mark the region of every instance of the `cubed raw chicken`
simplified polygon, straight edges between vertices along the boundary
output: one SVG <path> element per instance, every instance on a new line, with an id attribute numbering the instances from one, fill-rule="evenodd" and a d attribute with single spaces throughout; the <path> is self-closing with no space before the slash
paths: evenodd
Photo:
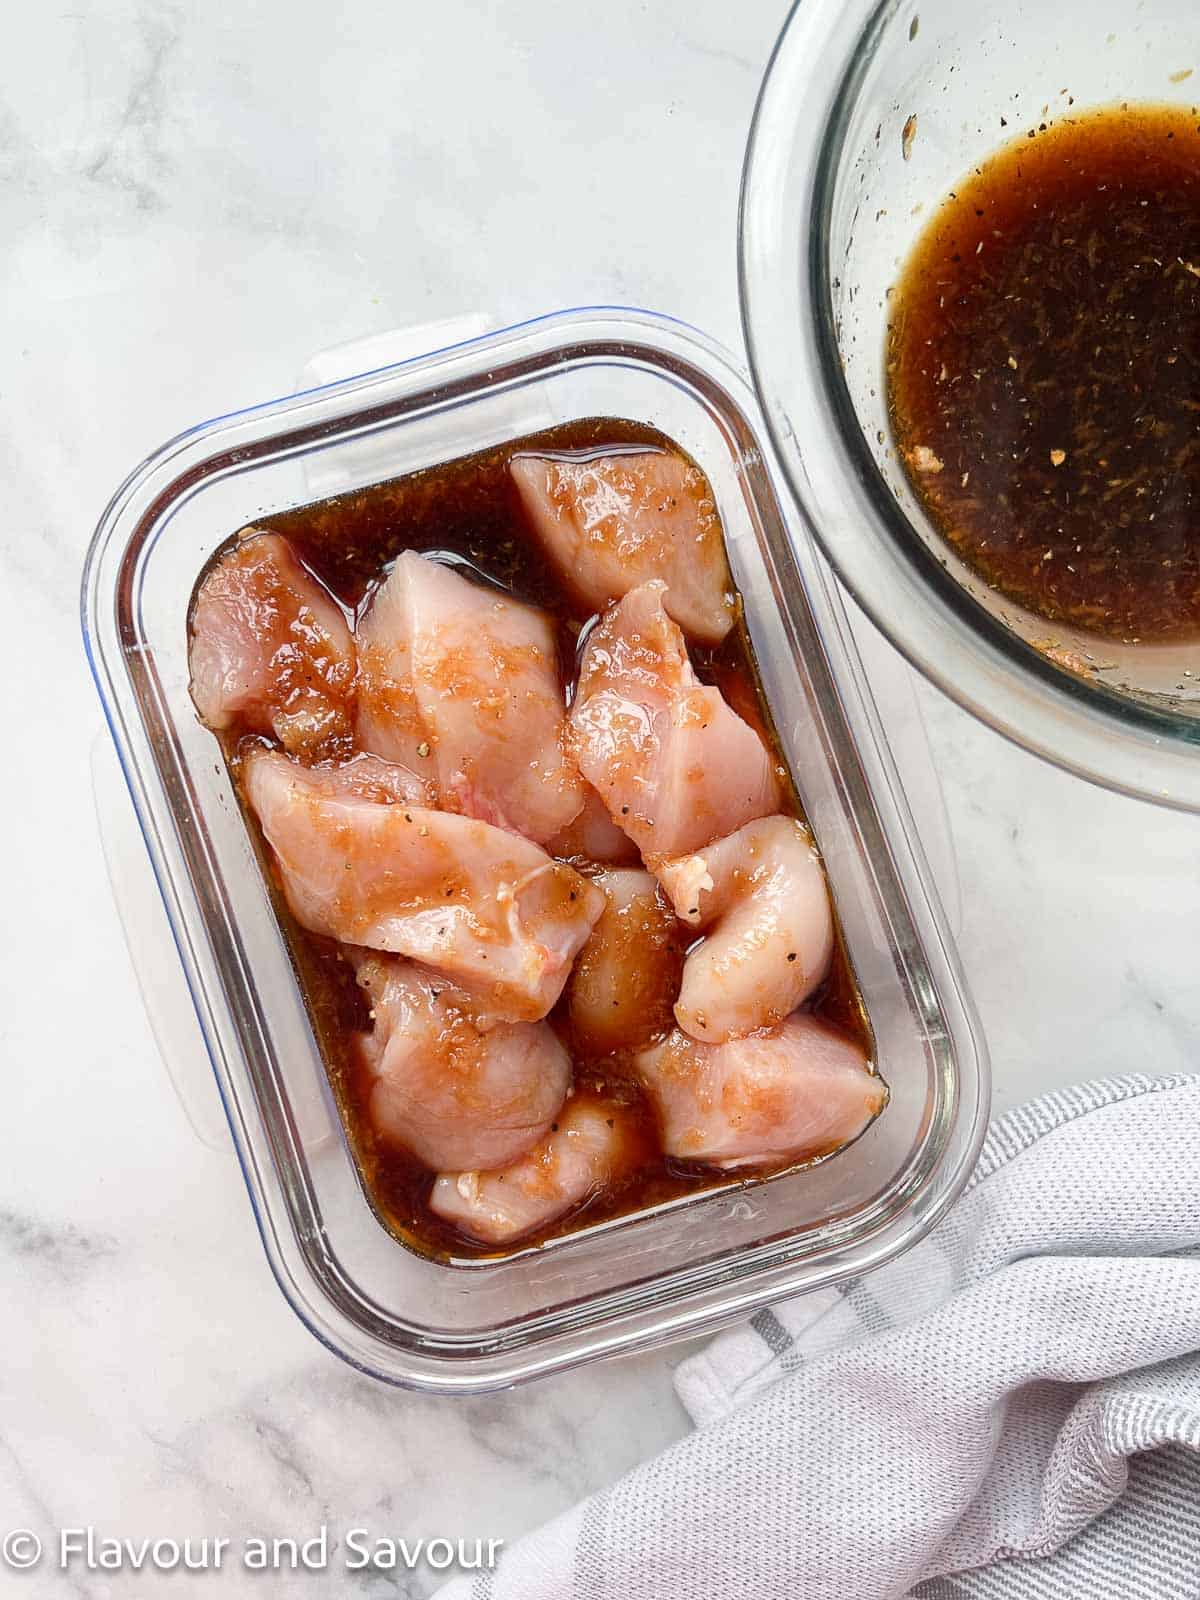
<path id="1" fill-rule="evenodd" d="M 344 768 L 306 769 L 276 751 L 249 751 L 242 766 L 243 787 L 277 862 L 287 902 L 303 927 L 344 942 L 409 956 L 468 989 L 482 1016 L 535 1021 L 549 1012 L 565 984 L 572 962 L 607 903 L 602 891 L 527 839 L 483 822 L 413 804 L 365 797 L 351 771 L 343 784 Z"/>
<path id="2" fill-rule="evenodd" d="M 664 611 L 665 584 L 656 580 L 635 589 L 609 611 L 587 639 L 570 716 L 572 741 L 582 774 L 599 792 L 613 820 L 634 840 L 644 854 L 672 855 L 697 849 L 736 830 L 746 822 L 780 809 L 780 774 L 757 732 L 733 711 L 716 688 L 702 685 L 694 673 L 680 629 Z"/>
<path id="3" fill-rule="evenodd" d="M 823 869 L 807 828 L 792 818 L 778 816 L 757 820 L 690 856 L 650 860 L 678 915 L 687 924 L 710 932 L 687 956 L 674 1016 L 692 1038 L 718 1044 L 780 1023 L 806 999 L 828 974 L 833 952 L 833 922 Z"/>
<path id="4" fill-rule="evenodd" d="M 735 601 L 719 518 L 709 485 L 700 471 L 676 452 L 636 450 L 587 458 L 521 455 L 512 460 L 511 472 L 533 530 L 566 583 L 590 606 L 599 611 L 645 581 L 659 578 L 667 584 L 666 609 L 693 639 L 716 644 L 729 632 L 735 618 Z"/>
<path id="5" fill-rule="evenodd" d="M 636 1058 L 635 1068 L 657 1111 L 663 1150 L 668 1156 L 726 1168 L 796 1161 L 829 1153 L 857 1137 L 884 1106 L 888 1093 L 882 1081 L 868 1071 L 866 1058 L 854 1042 L 808 1014 L 795 1014 L 774 1031 L 719 1045 L 701 1044 L 680 1030 Z"/>
<path id="6" fill-rule="evenodd" d="M 358 737 L 365 748 L 408 765 L 426 763 L 435 774 L 442 806 L 521 833 L 539 842 L 550 839 L 580 812 L 585 794 L 577 770 L 565 751 L 565 707 L 555 632 L 546 614 L 416 552 L 404 552 L 374 596 L 359 626 Z"/>
<path id="7" fill-rule="evenodd" d="M 583 1090 L 569 1099 L 549 1134 L 517 1162 L 495 1171 L 475 1170 L 441 1174 L 435 1181 L 429 1204 L 433 1212 L 471 1238 L 493 1245 L 507 1245 L 545 1228 L 611 1184 L 634 1172 L 649 1156 L 648 1144 L 634 1114 L 625 1106 Z"/>
<path id="8" fill-rule="evenodd" d="M 613 822 L 603 801 L 595 789 L 584 782 L 584 805 L 578 816 L 546 843 L 547 852 L 561 859 L 616 866 L 636 864 L 640 859 L 637 847 L 626 833 Z"/>
<path id="9" fill-rule="evenodd" d="M 239 725 L 244 731 L 275 735 L 292 753 L 308 755 L 349 748 L 352 726 L 350 701 L 355 677 L 355 646 L 341 608 L 280 535 L 250 531 L 212 566 L 200 584 L 191 618 L 189 657 L 191 696 L 202 721 L 216 732 Z"/>
<path id="10" fill-rule="evenodd" d="M 358 662 L 355 732 L 360 746 L 383 757 L 413 767 L 422 764 L 436 785 L 436 765 L 418 708 L 412 674 L 410 606 L 407 578 L 408 567 L 397 562 L 401 576 L 394 584 L 385 579 L 374 592 L 364 613 L 360 616 L 355 632 Z"/>
<path id="11" fill-rule="evenodd" d="M 618 1051 L 639 1049 L 672 1026 L 671 1002 L 678 991 L 687 933 L 671 910 L 654 877 L 646 871 L 617 869 L 598 873 L 593 880 L 605 892 L 607 904 L 577 960 L 566 992 L 573 1045 L 582 1056 L 602 1057 Z"/>
<path id="12" fill-rule="evenodd" d="M 434 803 L 434 790 L 428 779 L 410 769 L 366 752 L 360 752 L 343 761 L 329 761 L 294 769 L 303 771 L 304 780 L 314 793 L 322 793 L 333 799 L 355 796 L 380 803 L 398 802 L 428 806 Z M 265 753 L 265 747 L 251 745 L 242 755 L 242 766 L 257 753 Z"/>
<path id="13" fill-rule="evenodd" d="M 384 1142 L 406 1149 L 433 1170 L 499 1167 L 512 1162 L 529 1150 L 547 1131 L 564 1102 L 571 1080 L 570 1058 L 546 1022 L 500 1022 L 484 1029 L 475 1019 L 462 994 L 446 981 L 402 959 L 359 951 L 354 954 L 357 980 L 372 1000 L 373 1031 L 361 1037 L 362 1052 L 374 1078 L 368 1106 L 372 1123 Z"/>

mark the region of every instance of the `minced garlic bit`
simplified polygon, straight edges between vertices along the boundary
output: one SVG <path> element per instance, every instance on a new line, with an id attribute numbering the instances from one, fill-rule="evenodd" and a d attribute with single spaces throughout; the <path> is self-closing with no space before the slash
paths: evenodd
<path id="1" fill-rule="evenodd" d="M 1053 662 L 1067 670 L 1082 676 L 1093 676 L 1096 670 L 1094 665 L 1080 655 L 1056 643 L 1052 644 L 1035 641 L 1033 647 Z"/>
<path id="2" fill-rule="evenodd" d="M 917 471 L 935 473 L 943 471 L 944 462 L 926 445 L 917 445 L 912 448 L 911 457 L 912 465 Z"/>
<path id="3" fill-rule="evenodd" d="M 429 756 L 430 752 L 430 744 L 426 741 L 422 741 L 417 747 L 417 752 L 418 756 L 424 758 Z"/>
<path id="4" fill-rule="evenodd" d="M 1060 466 L 1066 461 L 1066 452 L 1061 449 L 1051 449 L 1050 454 L 1050 459 L 1051 463 L 1055 468 Z"/>
<path id="5" fill-rule="evenodd" d="M 903 126 L 902 133 L 902 157 L 907 162 L 910 158 L 917 127 L 917 117 L 915 113 L 909 115 Z"/>

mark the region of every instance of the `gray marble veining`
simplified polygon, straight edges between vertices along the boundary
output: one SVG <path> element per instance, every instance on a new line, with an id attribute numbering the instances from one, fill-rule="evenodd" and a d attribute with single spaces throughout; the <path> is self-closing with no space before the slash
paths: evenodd
<path id="1" fill-rule="evenodd" d="M 200 1145 L 175 1101 L 142 1013 L 100 854 L 86 755 L 103 724 L 77 639 L 77 576 L 91 527 L 123 474 L 162 439 L 205 416 L 286 391 L 314 351 L 414 321 L 485 309 L 508 321 L 571 303 L 629 300 L 676 313 L 737 344 L 735 228 L 739 167 L 758 79 L 784 10 L 780 4 L 565 7 L 547 1 L 310 7 L 269 0 L 252 7 L 76 0 L 66 13 L 23 8 L 0 60 L 0 615 L 11 760 L 1 803 L 9 848 L 0 969 L 0 1049 L 8 1092 L 0 1183 L 0 1508 L 13 1526 L 91 1525 L 121 1535 L 345 1532 L 512 1538 L 684 1432 L 666 1351 L 588 1370 L 515 1393 L 453 1404 L 390 1391 L 341 1367 L 294 1320 L 269 1277 L 233 1156 Z M 1054 1084 L 1131 1068 L 1192 1068 L 1200 1021 L 1194 957 L 1200 826 L 1083 786 L 1015 751 L 922 685 L 917 691 L 957 856 L 963 957 L 992 1046 L 1000 1106 Z M 426 1595 L 434 1573 L 341 1572 L 272 1580 L 271 1596 Z M 15 1595 L 117 1597 L 153 1592 L 144 1578 L 43 1568 L 10 1584 Z M 179 1600 L 241 1590 L 238 1581 L 176 1573 L 169 1587 Z M 902 762 L 924 737 L 910 712 L 890 727 Z M 873 647 L 881 674 L 905 671 L 883 646 Z"/>

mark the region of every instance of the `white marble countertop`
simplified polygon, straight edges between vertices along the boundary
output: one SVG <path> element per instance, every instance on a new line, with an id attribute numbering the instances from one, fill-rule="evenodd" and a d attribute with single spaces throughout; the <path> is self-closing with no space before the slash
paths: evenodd
<path id="1" fill-rule="evenodd" d="M 291 1534 L 364 1525 L 377 1534 L 512 1538 L 685 1431 L 669 1378 L 676 1351 L 592 1368 L 518 1393 L 456 1403 L 391 1391 L 341 1366 L 293 1318 L 270 1277 L 232 1153 L 199 1144 L 178 1106 L 148 1029 L 106 880 L 88 759 L 103 722 L 80 646 L 76 595 L 84 544 L 123 473 L 164 438 L 198 419 L 288 390 L 311 353 L 369 333 L 483 307 L 506 321 L 576 302 L 616 301 L 670 310 L 737 346 L 734 231 L 740 160 L 756 88 L 783 9 L 775 0 L 565 7 L 543 0 L 476 3 L 206 6 L 195 0 L 79 0 L 69 9 L 23 7 L 0 59 L 0 196 L 3 205 L 0 584 L 10 760 L 0 1021 L 9 1102 L 0 1179 L 0 1264 L 5 1328 L 0 1366 L 0 1521 L 41 1531 L 86 1523 L 116 1535 Z M 962 890 L 962 957 L 991 1043 L 999 1108 L 1058 1083 L 1134 1068 L 1194 1068 L 1200 1009 L 1194 962 L 1200 824 L 1086 787 L 1008 746 L 923 685 L 917 691 L 942 785 Z M 154 1578 L 51 1570 L 0 1583 L 6 1594 L 116 1596 L 153 1591 Z M 362 1579 L 356 1593 L 425 1595 L 437 1580 L 428 1571 Z M 254 1588 L 273 1595 L 346 1593 L 341 1572 Z M 210 1595 L 221 1579 L 176 1575 L 173 1596 Z M 901 714 L 893 731 L 902 750 L 919 749 L 919 729 Z M 906 670 L 882 648 L 871 653 L 890 678 Z"/>

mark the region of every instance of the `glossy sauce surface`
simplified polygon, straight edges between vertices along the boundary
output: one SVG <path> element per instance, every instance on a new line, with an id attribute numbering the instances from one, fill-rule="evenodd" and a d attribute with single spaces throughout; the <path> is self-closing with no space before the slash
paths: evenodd
<path id="1" fill-rule="evenodd" d="M 556 630 L 564 685 L 573 680 L 579 641 L 594 620 L 555 576 L 530 532 L 507 467 L 521 450 L 572 452 L 678 447 L 644 425 L 613 419 L 593 419 L 560 427 L 388 483 L 263 520 L 255 525 L 282 534 L 342 603 L 351 623 L 402 549 L 436 553 L 476 579 L 491 582 L 548 612 Z M 370 1027 L 368 1003 L 337 943 L 305 931 L 291 917 L 276 881 L 276 904 L 368 1197 L 383 1222 L 398 1238 L 425 1253 L 448 1259 L 482 1257 L 498 1253 L 463 1236 L 431 1213 L 426 1204 L 435 1176 L 410 1156 L 380 1142 L 369 1120 L 370 1074 L 350 1043 L 353 1035 Z M 654 995 L 652 981 L 677 992 L 681 956 L 694 935 L 681 924 L 650 926 L 644 908 L 621 919 L 620 936 L 647 943 L 646 983 L 621 1011 L 637 1035 L 625 1041 L 613 1027 L 576 1036 L 569 1019 L 570 985 L 548 1019 L 572 1056 L 575 1084 L 613 1097 L 633 1108 L 645 1135 L 646 1160 L 633 1173 L 516 1250 L 603 1219 L 729 1182 L 719 1174 L 658 1155 L 652 1114 L 627 1069 L 628 1054 L 646 1042 L 647 1017 L 667 1027 L 675 993 Z M 734 708 L 777 748 L 770 716 L 761 692 L 748 635 L 740 621 L 719 647 L 690 649 L 699 678 L 720 687 Z M 870 1036 L 854 975 L 839 935 L 832 972 L 808 1008 L 870 1048 Z M 224 746 L 236 779 L 239 741 L 230 736 Z M 609 870 L 572 856 L 572 865 L 590 875 Z M 788 779 L 788 810 L 800 817 L 799 803 Z M 257 822 L 247 806 L 246 823 L 261 840 Z M 270 876 L 269 851 L 261 851 Z"/>
<path id="2" fill-rule="evenodd" d="M 917 493 L 943 537 L 988 584 L 1037 614 L 1109 637 L 1135 642 L 1200 637 L 1200 110 L 1131 106 L 1063 118 L 1023 133 L 970 175 L 939 208 L 915 247 L 893 296 L 887 350 L 890 413 L 900 456 Z"/>

